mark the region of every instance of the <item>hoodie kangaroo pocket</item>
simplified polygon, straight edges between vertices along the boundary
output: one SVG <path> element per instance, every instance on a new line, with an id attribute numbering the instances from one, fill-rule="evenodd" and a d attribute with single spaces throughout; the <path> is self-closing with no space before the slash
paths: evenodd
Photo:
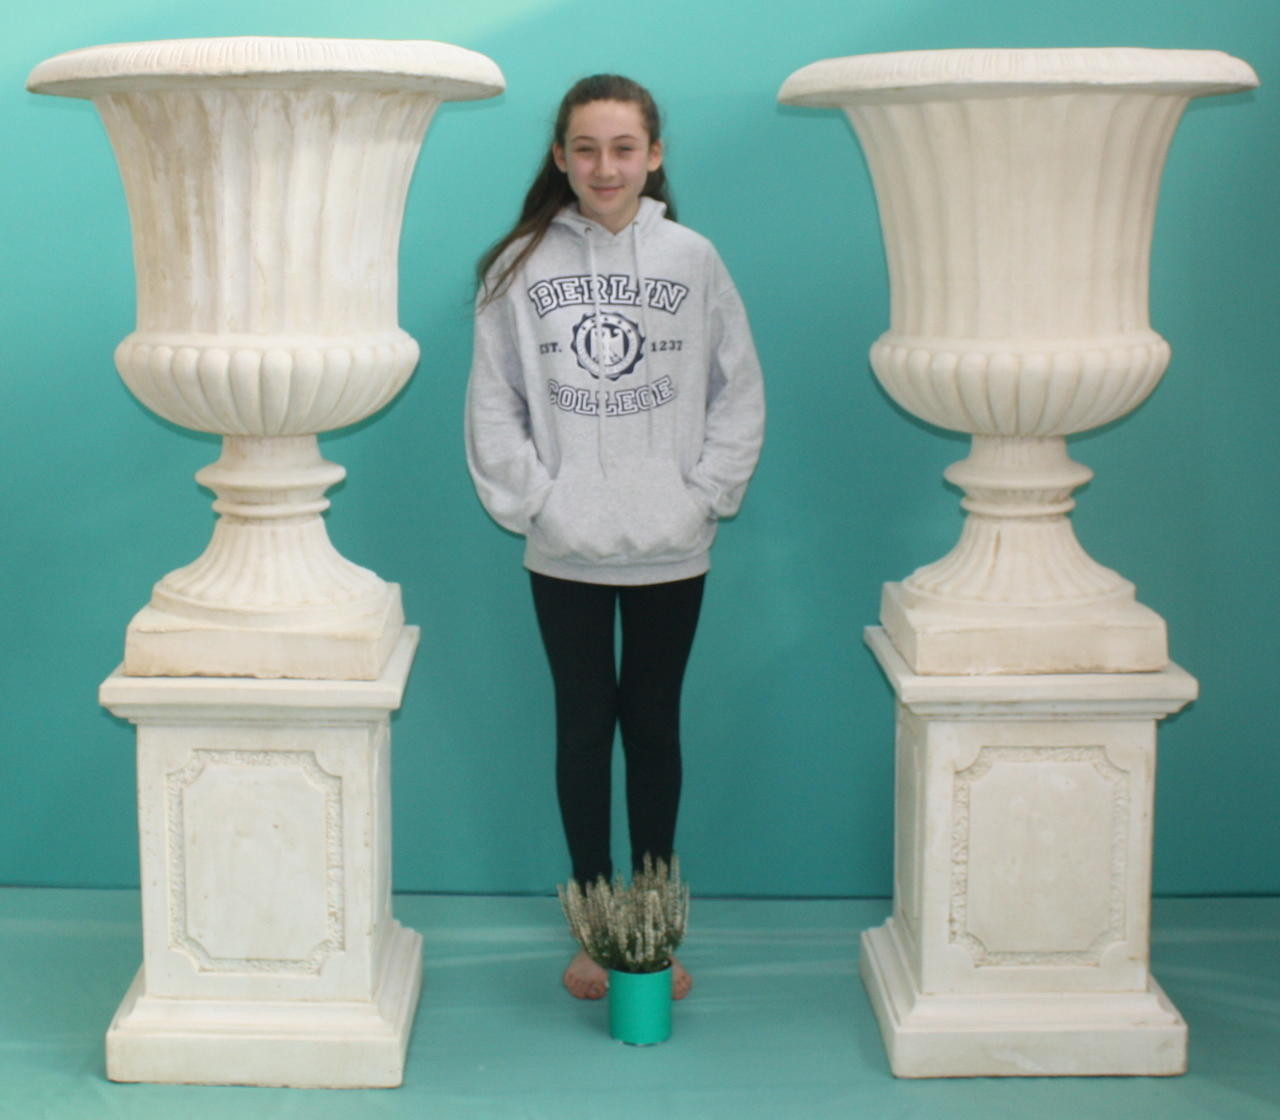
<path id="1" fill-rule="evenodd" d="M 603 481 L 596 477 L 561 474 L 554 481 L 544 506 L 532 522 L 529 535 L 544 554 L 552 558 L 574 558 L 591 561 L 601 561 L 612 555 L 620 539 Z"/>
<path id="2" fill-rule="evenodd" d="M 677 557 L 696 550 L 701 544 L 709 513 L 698 504 L 672 463 L 641 463 L 643 471 L 625 484 L 621 496 L 624 551 L 638 558 Z"/>
<path id="3" fill-rule="evenodd" d="M 644 460 L 630 465 L 625 475 L 562 475 L 554 483 L 546 503 L 530 529 L 537 546 L 549 557 L 620 563 L 682 557 L 705 546 L 704 538 L 710 514 L 692 495 L 672 463 Z"/>

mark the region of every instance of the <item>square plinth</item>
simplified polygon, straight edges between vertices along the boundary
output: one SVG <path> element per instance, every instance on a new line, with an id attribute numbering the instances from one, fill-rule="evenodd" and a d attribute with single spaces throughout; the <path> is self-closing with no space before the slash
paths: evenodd
<path id="1" fill-rule="evenodd" d="M 1185 1070 L 1187 1028 L 1149 973 L 1149 909 L 1157 721 L 1196 697 L 1196 681 L 1175 665 L 1150 673 L 931 676 L 913 672 L 883 630 L 869 628 L 866 637 L 896 696 L 894 893 L 892 918 L 863 936 L 862 972 L 895 1074 L 905 1077 L 1056 1075 L 1169 1075 Z"/>
<path id="2" fill-rule="evenodd" d="M 421 980 L 421 937 L 394 921 L 391 910 L 391 712 L 400 706 L 418 639 L 418 629 L 405 627 L 381 677 L 370 681 L 136 677 L 115 673 L 100 688 L 103 705 L 137 726 L 139 839 L 142 887 L 143 965 L 107 1034 L 107 1073 L 112 1080 L 343 1088 L 399 1085 Z"/>

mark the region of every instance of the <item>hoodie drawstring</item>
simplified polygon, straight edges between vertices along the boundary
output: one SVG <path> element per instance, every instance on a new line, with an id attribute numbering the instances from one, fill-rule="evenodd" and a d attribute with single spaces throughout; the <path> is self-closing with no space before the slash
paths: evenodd
<path id="1" fill-rule="evenodd" d="M 641 266 L 639 240 L 639 220 L 633 220 L 631 227 L 631 241 L 633 261 L 640 300 L 641 339 L 640 344 L 642 351 L 640 359 L 644 369 L 646 387 L 650 389 L 650 396 L 652 400 L 652 382 L 649 356 L 643 353 L 643 348 L 649 345 L 651 354 L 648 312 L 649 308 L 648 289 Z M 651 457 L 653 452 L 653 408 L 646 410 L 647 432 L 647 449 Z"/>
<path id="2" fill-rule="evenodd" d="M 604 333 L 601 322 L 600 281 L 596 265 L 592 227 L 584 225 L 584 235 L 586 241 L 594 317 L 591 332 L 592 357 L 597 367 L 597 380 L 602 381 L 601 373 L 605 367 L 603 348 L 604 344 Z M 603 476 L 608 476 L 603 447 L 603 426 L 605 406 L 605 394 L 603 384 L 596 391 L 596 440 L 597 460 Z"/>

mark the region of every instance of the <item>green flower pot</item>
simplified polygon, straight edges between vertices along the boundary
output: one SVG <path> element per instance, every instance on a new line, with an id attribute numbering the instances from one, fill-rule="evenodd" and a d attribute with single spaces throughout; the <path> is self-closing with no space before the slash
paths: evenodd
<path id="1" fill-rule="evenodd" d="M 668 967 L 662 971 L 649 973 L 632 973 L 610 970 L 609 1009 L 610 1033 L 613 1038 L 632 1045 L 650 1045 L 666 1041 L 671 1035 L 672 969 Z"/>

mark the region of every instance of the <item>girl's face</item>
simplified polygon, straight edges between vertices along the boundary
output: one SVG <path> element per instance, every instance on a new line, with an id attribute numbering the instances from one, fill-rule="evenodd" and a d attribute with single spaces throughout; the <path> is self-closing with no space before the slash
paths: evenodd
<path id="1" fill-rule="evenodd" d="M 639 106 L 630 102 L 599 100 L 576 107 L 570 115 L 564 146 L 553 144 L 553 157 L 558 168 L 565 173 L 578 202 L 580 212 L 616 234 L 628 225 L 635 216 L 648 174 L 662 163 L 662 142 L 651 142 Z"/>

